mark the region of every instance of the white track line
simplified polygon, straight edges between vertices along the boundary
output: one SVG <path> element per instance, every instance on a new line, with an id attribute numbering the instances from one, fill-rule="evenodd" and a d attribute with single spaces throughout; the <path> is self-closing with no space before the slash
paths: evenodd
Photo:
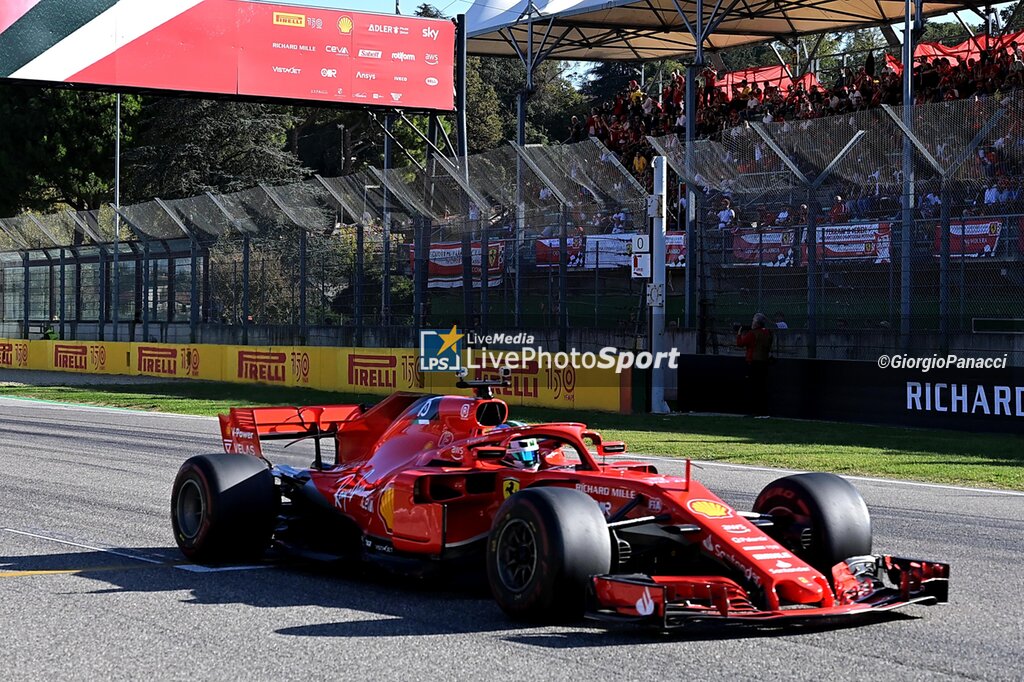
<path id="1" fill-rule="evenodd" d="M 950 485 L 862 476 L 841 474 L 843 478 L 854 480 L 889 484 L 977 493 L 1018 497 L 1024 497 L 1024 492 L 1009 490 L 1004 490 Z M 806 473 L 805 471 L 752 465 L 746 465 L 700 460 L 690 460 L 695 468 L 706 467 L 716 467 L 787 474 Z M 659 461 L 684 465 L 686 458 L 678 458 L 649 455 L 623 455 L 616 456 L 624 459 Z"/>
<path id="2" fill-rule="evenodd" d="M 31 398 L 22 398 L 7 396 L 2 396 L 0 401 L 8 401 L 18 404 L 29 403 L 33 408 L 66 411 L 97 411 L 134 414 L 153 417 L 211 421 L 216 417 L 165 412 L 160 412 L 113 407 L 87 405 L 35 399 Z"/>
<path id="3" fill-rule="evenodd" d="M 126 558 L 153 564 L 163 565 L 167 563 L 166 561 L 146 557 L 132 554 L 113 549 L 93 546 L 43 535 L 9 528 L 2 528 L 1 530 L 7 532 L 76 547 L 89 550 L 102 552 Z"/>
<path id="4" fill-rule="evenodd" d="M 210 567 L 191 564 L 174 564 L 168 561 L 155 559 L 108 548 L 103 548 L 30 532 L 7 528 L 1 528 L 2 531 L 94 551 L 103 552 L 121 557 L 158 565 L 171 565 L 176 568 L 196 573 L 211 573 L 232 571 L 253 570 L 270 568 L 270 565 L 249 565 Z"/>

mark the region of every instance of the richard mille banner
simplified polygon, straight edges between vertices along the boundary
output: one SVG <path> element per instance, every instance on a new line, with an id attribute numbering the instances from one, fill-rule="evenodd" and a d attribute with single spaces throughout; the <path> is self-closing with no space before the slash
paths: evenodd
<path id="1" fill-rule="evenodd" d="M 454 109 L 454 26 L 450 21 L 307 7 L 290 3 L 276 4 L 236 0 L 0 0 L 0 78 L 51 83 L 72 83 L 114 88 L 131 88 L 264 97 L 448 111 Z"/>

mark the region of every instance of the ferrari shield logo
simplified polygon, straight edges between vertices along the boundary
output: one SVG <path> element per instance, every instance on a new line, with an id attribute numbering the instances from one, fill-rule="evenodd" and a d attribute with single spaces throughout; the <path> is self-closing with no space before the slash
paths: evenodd
<path id="1" fill-rule="evenodd" d="M 520 482 L 514 478 L 503 479 L 502 486 L 503 497 L 507 499 L 520 490 Z"/>

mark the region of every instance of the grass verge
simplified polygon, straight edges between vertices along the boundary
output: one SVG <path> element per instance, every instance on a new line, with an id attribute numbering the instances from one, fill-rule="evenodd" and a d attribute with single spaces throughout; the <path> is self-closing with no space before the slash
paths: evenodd
<path id="1" fill-rule="evenodd" d="M 1024 490 L 1024 436 L 881 427 L 829 422 L 686 415 L 625 415 L 540 408 L 512 408 L 512 417 L 531 422 L 584 420 L 608 439 L 626 441 L 630 452 L 807 470 L 814 470 L 975 486 Z M 143 385 L 106 385 L 98 387 L 32 386 L 0 387 L 0 396 L 17 397 L 199 415 L 214 415 L 233 406 L 285 405 L 376 402 L 380 396 L 346 394 L 305 389 L 204 382 L 174 382 Z"/>

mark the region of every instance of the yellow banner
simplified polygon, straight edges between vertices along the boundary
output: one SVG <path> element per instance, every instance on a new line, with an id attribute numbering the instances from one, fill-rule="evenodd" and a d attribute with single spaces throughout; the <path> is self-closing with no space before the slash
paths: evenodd
<path id="1" fill-rule="evenodd" d="M 456 388 L 453 372 L 422 372 L 419 368 L 419 350 L 395 348 L 351 348 L 276 346 L 272 347 L 82 341 L 0 340 L 0 368 L 29 369 L 193 379 L 313 388 L 327 391 L 384 395 L 397 391 L 429 393 L 470 393 Z M 542 367 L 535 361 L 512 371 L 510 387 L 494 389 L 494 395 L 514 406 L 532 406 L 629 412 L 629 372 L 617 376 L 613 370 Z M 498 378 L 495 370 L 471 369 L 469 378 Z M 476 353 L 474 364 L 480 364 Z"/>

